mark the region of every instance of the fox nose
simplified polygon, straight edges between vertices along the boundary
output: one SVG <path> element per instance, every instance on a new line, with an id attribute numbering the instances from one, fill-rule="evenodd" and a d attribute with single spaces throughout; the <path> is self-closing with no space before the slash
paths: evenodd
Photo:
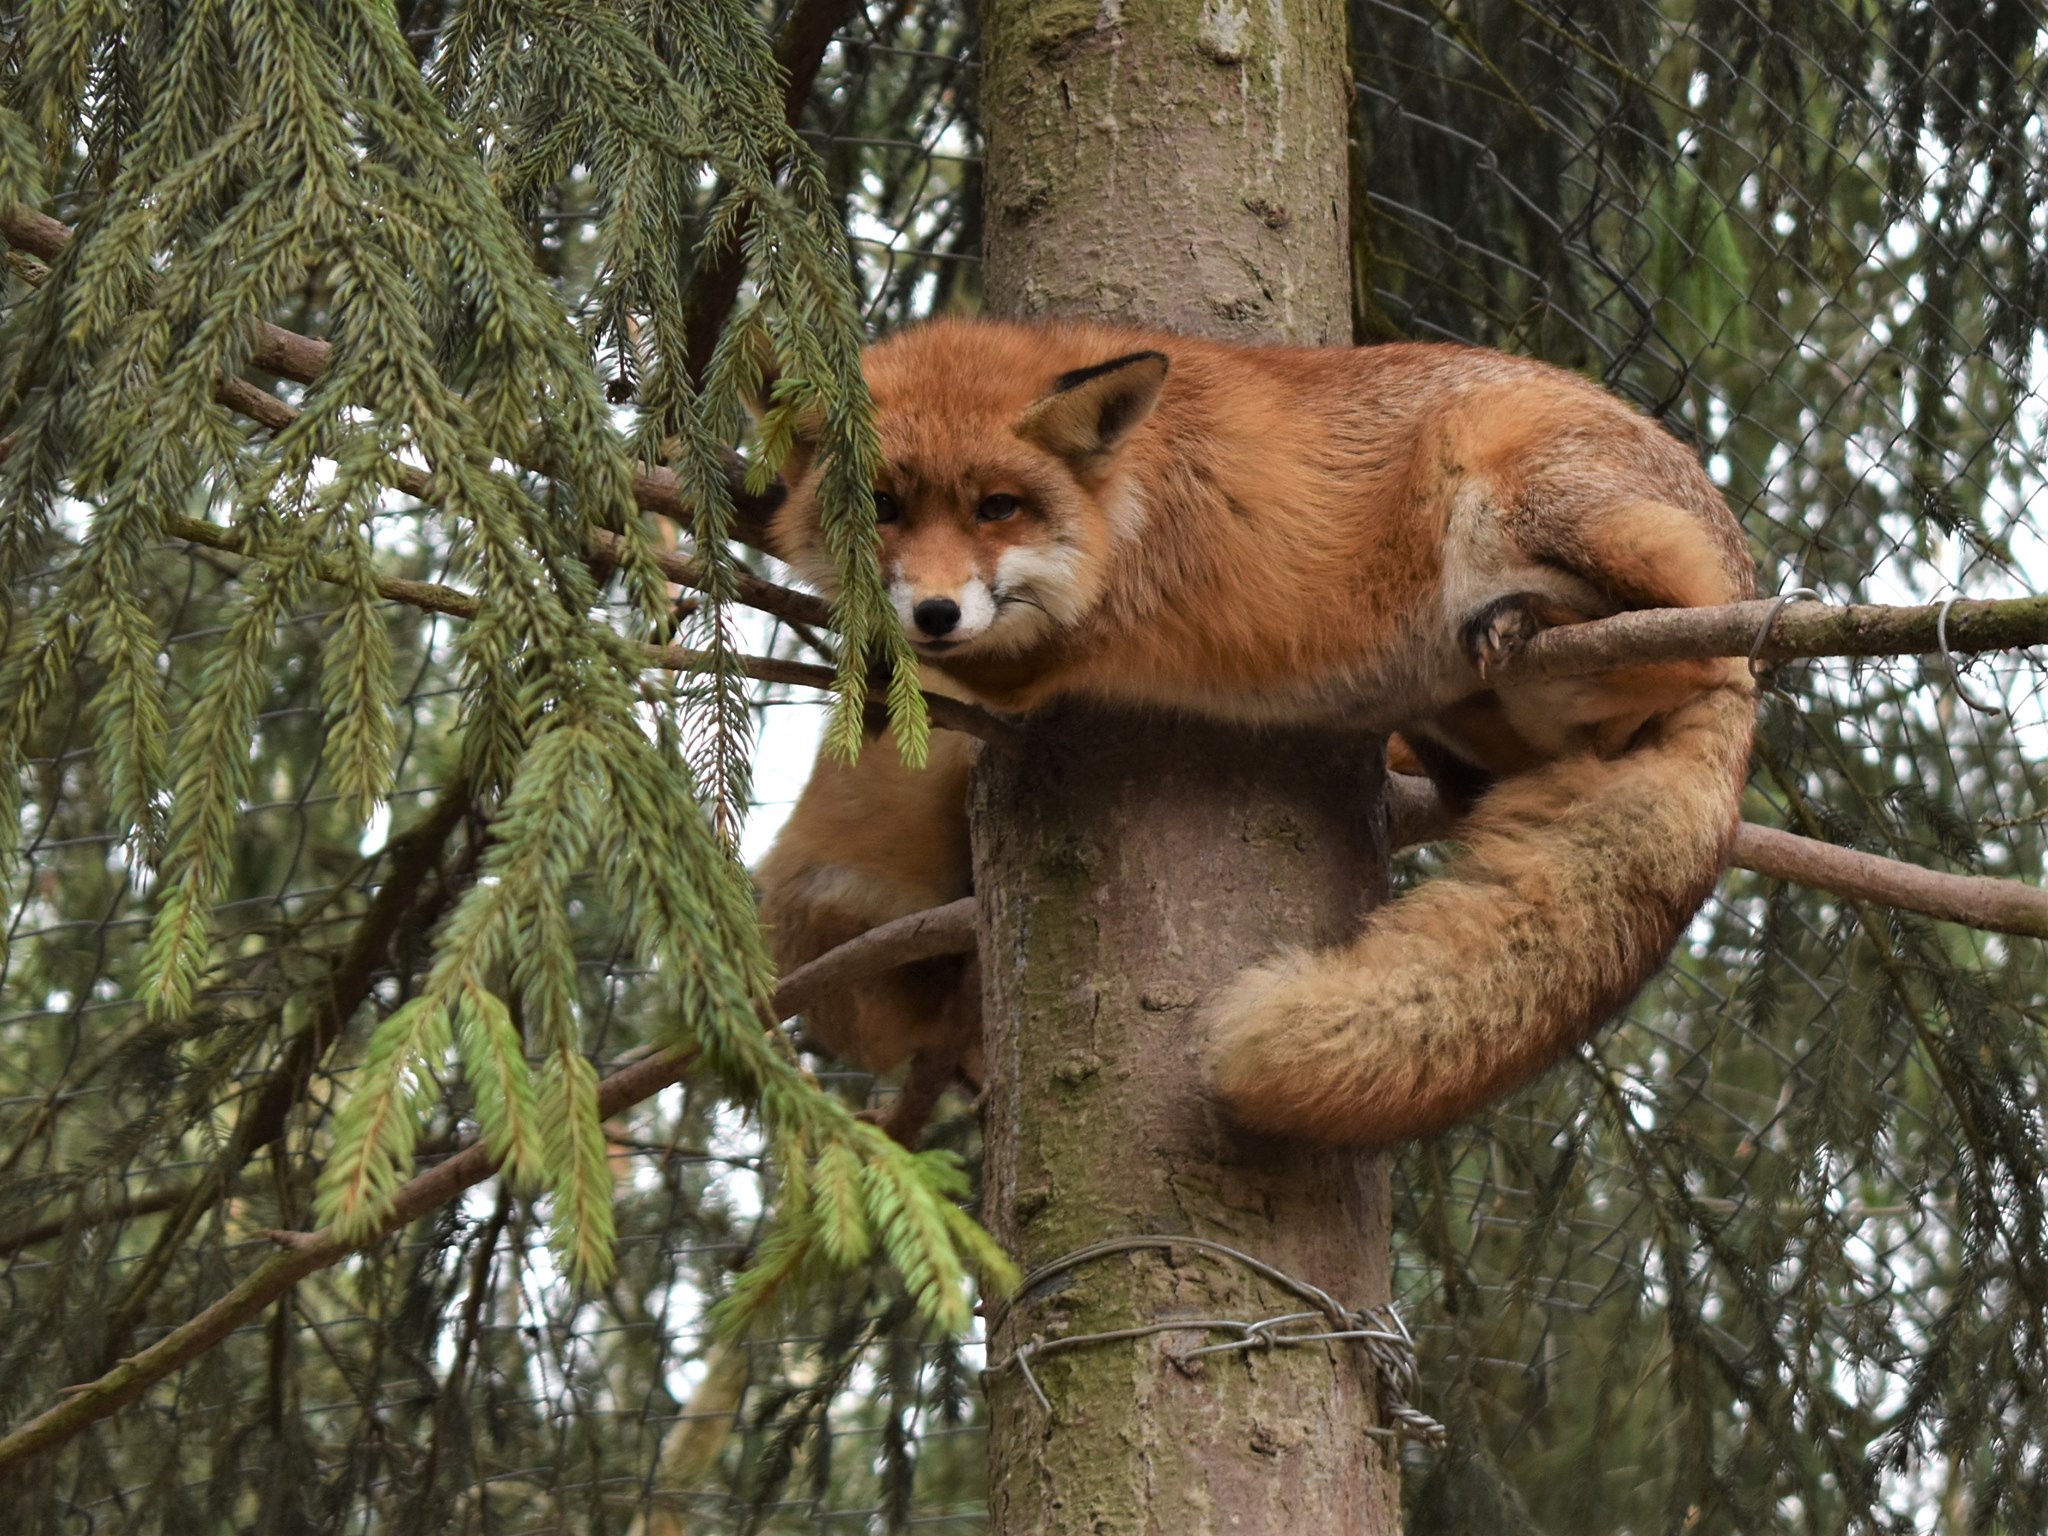
<path id="1" fill-rule="evenodd" d="M 961 609 L 957 603 L 947 598 L 930 598 L 917 603 L 913 611 L 913 617 L 918 628 L 927 635 L 935 638 L 944 636 L 956 628 L 961 616 Z"/>

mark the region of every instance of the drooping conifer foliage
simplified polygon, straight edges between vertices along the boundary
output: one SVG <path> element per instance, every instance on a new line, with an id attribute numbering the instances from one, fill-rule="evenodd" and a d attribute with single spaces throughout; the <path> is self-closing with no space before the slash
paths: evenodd
<path id="1" fill-rule="evenodd" d="M 770 977 L 736 843 L 749 795 L 752 719 L 733 599 L 741 574 L 729 458 L 750 395 L 770 385 L 755 491 L 803 418 L 820 434 L 842 589 L 832 609 L 842 750 L 861 745 L 871 657 L 880 656 L 900 749 L 922 751 L 923 706 L 867 551 L 875 444 L 856 359 L 864 334 L 839 205 L 786 113 L 763 14 L 741 3 L 391 5 L 315 0 L 51 4 L 12 7 L 0 30 L 0 206 L 10 243 L 0 358 L 0 577 L 6 597 L 0 668 L 0 821 L 11 917 L 1 1226 L 16 1257 L 40 1220 L 65 1229 L 57 1256 L 16 1274 L 1 1341 L 4 1412 L 15 1419 L 210 1301 L 250 1260 L 234 1244 L 269 1226 L 374 1234 L 418 1154 L 477 1129 L 515 1190 L 536 1192 L 568 1282 L 599 1287 L 614 1273 L 611 1163 L 592 1056 L 631 1047 L 685 1051 L 701 1091 L 759 1117 L 773 1222 L 731 1301 L 735 1319 L 776 1299 L 785 1281 L 887 1253 L 920 1316 L 962 1326 L 969 1261 L 999 1262 L 960 1208 L 957 1163 L 904 1151 L 813 1082 L 761 1015 Z M 704 253 L 737 246 L 751 281 L 696 377 L 682 337 Z M 639 501 L 652 483 L 682 522 L 694 587 L 678 601 Z M 621 1035 L 593 951 L 644 1000 Z M 432 575 L 436 614 L 391 605 L 394 580 Z"/>

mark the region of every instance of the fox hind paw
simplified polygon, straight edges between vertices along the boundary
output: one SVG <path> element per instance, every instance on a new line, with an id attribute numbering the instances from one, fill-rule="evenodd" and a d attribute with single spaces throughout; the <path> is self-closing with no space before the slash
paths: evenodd
<path id="1" fill-rule="evenodd" d="M 1490 603 L 1467 620 L 1462 629 L 1461 639 L 1468 656 L 1482 679 L 1489 678 L 1493 670 L 1517 654 L 1543 628 L 1528 596 L 1514 595 Z"/>

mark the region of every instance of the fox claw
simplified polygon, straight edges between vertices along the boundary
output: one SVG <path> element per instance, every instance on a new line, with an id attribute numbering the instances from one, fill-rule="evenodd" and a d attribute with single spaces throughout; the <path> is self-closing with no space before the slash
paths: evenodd
<path id="1" fill-rule="evenodd" d="M 1510 596 L 1495 601 L 1466 621 L 1461 638 L 1468 655 L 1482 679 L 1487 679 L 1495 668 L 1513 657 L 1542 628 L 1526 596 Z"/>

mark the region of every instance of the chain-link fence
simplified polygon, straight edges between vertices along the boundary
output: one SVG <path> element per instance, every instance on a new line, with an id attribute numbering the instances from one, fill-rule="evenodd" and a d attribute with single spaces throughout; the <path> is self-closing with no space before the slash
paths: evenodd
<path id="1" fill-rule="evenodd" d="M 1422 1404 L 1451 1428 L 1449 1449 L 1406 1453 L 1412 1529 L 2048 1529 L 2039 1384 L 2048 1306 L 2039 1080 L 2044 971 L 2037 947 L 1735 872 L 1627 1021 L 1495 1114 L 1400 1159 L 1396 1296 L 1423 1344 Z M 1356 0 L 1353 194 L 1359 339 L 1448 338 L 1524 350 L 1598 377 L 1698 444 L 1751 535 L 1765 592 L 1809 588 L 1830 600 L 1924 601 L 2025 592 L 2043 569 L 2048 134 L 2037 8 L 1905 3 L 1782 10 L 1705 2 L 1439 6 Z M 743 1349 L 714 1343 L 704 1313 L 758 1246 L 769 1146 L 708 1084 L 688 1079 L 607 1127 L 619 1194 L 619 1274 L 595 1294 L 567 1287 L 532 1204 L 488 1186 L 415 1226 L 378 1257 L 329 1269 L 34 1475 L 49 1530 L 242 1528 L 483 1531 L 969 1528 L 985 1524 L 977 1341 L 932 1336 L 888 1276 L 818 1292 Z M 265 1229 L 310 1226 L 308 1168 L 355 1058 L 344 1024 L 395 1005 L 490 836 L 455 784 L 453 619 L 394 603 L 385 616 L 403 670 L 398 787 L 367 837 L 340 816 L 322 761 L 319 649 L 336 610 L 316 593 L 282 635 L 250 748 L 257 790 L 241 808 L 221 959 L 182 1023 L 150 1023 L 132 998 L 154 896 L 92 746 L 94 661 L 34 741 L 0 997 L 0 1271 L 6 1314 L 0 1412 L 17 1421 L 193 1314 L 271 1247 Z M 2040 656 L 2013 653 L 1968 664 L 1820 661 L 1781 670 L 1765 705 L 1749 818 L 1924 865 L 2041 883 L 2047 723 Z M 973 20 L 955 7 L 895 4 L 849 8 L 824 52 L 802 125 L 842 199 L 871 326 L 977 303 L 981 232 Z M 608 1063 L 654 1039 L 669 987 L 635 965 L 608 891 L 586 882 L 573 899 L 588 1050 Z M 245 570 L 233 555 L 177 540 L 145 572 L 173 695 L 192 687 Z M 757 853 L 808 768 L 815 696 L 767 684 L 758 693 Z M 393 577 L 434 582 L 451 558 L 396 496 L 375 538 Z M 584 279 L 565 203 L 539 252 L 568 292 Z M 762 617 L 748 649 L 812 660 L 818 636 Z M 968 1105 L 948 1099 L 928 1136 L 973 1156 L 979 1131 Z M 428 1158 L 462 1139 L 459 1097 L 428 1132 Z M 818 1059 L 819 1073 L 857 1098 L 887 1093 Z M 420 6 L 413 36 L 430 59 L 440 8 Z"/>

